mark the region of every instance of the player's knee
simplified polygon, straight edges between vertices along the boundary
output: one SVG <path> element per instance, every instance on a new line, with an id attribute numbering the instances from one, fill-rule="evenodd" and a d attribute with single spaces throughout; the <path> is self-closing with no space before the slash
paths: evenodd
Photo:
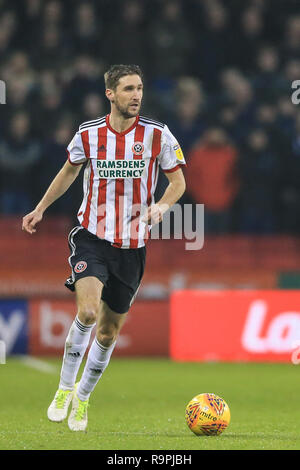
<path id="1" fill-rule="evenodd" d="M 98 309 L 94 306 L 83 306 L 78 308 L 78 317 L 81 322 L 86 325 L 90 325 L 95 323 L 97 319 L 98 311 Z"/>
<path id="2" fill-rule="evenodd" d="M 100 343 L 101 344 L 105 347 L 109 347 L 116 340 L 118 335 L 118 330 L 116 326 L 111 325 L 109 326 L 103 326 L 98 329 L 97 334 L 97 338 Z"/>
<path id="3" fill-rule="evenodd" d="M 102 345 L 107 348 L 112 345 L 115 341 L 117 337 L 117 336 L 104 335 L 100 335 L 97 339 L 100 343 Z"/>

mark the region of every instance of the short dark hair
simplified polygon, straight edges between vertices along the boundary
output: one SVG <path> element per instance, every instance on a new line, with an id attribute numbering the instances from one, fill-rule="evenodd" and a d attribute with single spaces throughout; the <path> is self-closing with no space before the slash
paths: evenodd
<path id="1" fill-rule="evenodd" d="M 105 85 L 106 89 L 110 89 L 114 90 L 117 88 L 120 78 L 127 75 L 139 75 L 142 81 L 143 81 L 143 75 L 141 70 L 139 66 L 137 65 L 131 64 L 129 65 L 119 64 L 117 65 L 112 65 L 109 69 L 104 75 L 104 77 Z"/>

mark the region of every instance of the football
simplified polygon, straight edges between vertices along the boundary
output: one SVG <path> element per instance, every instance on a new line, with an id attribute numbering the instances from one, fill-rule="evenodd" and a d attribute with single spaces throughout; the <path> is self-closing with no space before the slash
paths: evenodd
<path id="1" fill-rule="evenodd" d="M 185 416 L 187 424 L 191 431 L 197 435 L 203 435 L 212 436 L 219 435 L 226 429 L 230 422 L 230 410 L 224 399 L 212 393 L 203 393 L 194 397 L 186 406 Z"/>

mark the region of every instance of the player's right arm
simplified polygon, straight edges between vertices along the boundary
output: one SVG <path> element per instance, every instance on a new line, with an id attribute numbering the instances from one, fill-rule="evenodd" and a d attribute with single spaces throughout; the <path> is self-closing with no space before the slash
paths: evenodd
<path id="1" fill-rule="evenodd" d="M 23 217 L 22 230 L 32 234 L 36 232 L 36 225 L 42 220 L 44 211 L 54 202 L 65 193 L 74 181 L 78 175 L 80 171 L 82 165 L 73 165 L 67 161 L 62 168 L 53 180 L 43 197 L 34 210 L 25 216 Z"/>

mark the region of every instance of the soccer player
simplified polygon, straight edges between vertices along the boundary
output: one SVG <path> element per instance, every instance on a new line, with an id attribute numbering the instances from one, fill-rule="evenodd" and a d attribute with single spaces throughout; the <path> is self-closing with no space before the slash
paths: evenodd
<path id="1" fill-rule="evenodd" d="M 104 75 L 106 94 L 111 106 L 110 114 L 82 124 L 67 148 L 68 159 L 50 185 L 45 194 L 34 210 L 23 218 L 22 229 L 33 235 L 36 230 L 36 225 L 42 220 L 44 211 L 70 187 L 84 164 L 83 200 L 78 212 L 79 225 L 72 229 L 69 236 L 71 276 L 64 285 L 76 293 L 77 313 L 66 340 L 58 389 L 47 413 L 49 420 L 59 422 L 66 418 L 71 400 L 73 405 L 68 420 L 69 428 L 74 431 L 84 431 L 87 426 L 87 409 L 90 395 L 107 366 L 130 307 L 135 298 L 143 275 L 145 263 L 145 247 L 151 225 L 160 222 L 165 212 L 181 197 L 185 190 L 185 180 L 180 166 L 185 163 L 179 144 L 166 125 L 139 115 L 143 93 L 143 79 L 141 69 L 135 65 L 114 65 Z M 161 199 L 155 204 L 154 193 L 158 176 L 159 164 L 170 181 Z M 89 343 L 92 330 L 96 324 L 96 334 L 90 348 L 80 382 L 75 383 L 79 368 Z"/>

